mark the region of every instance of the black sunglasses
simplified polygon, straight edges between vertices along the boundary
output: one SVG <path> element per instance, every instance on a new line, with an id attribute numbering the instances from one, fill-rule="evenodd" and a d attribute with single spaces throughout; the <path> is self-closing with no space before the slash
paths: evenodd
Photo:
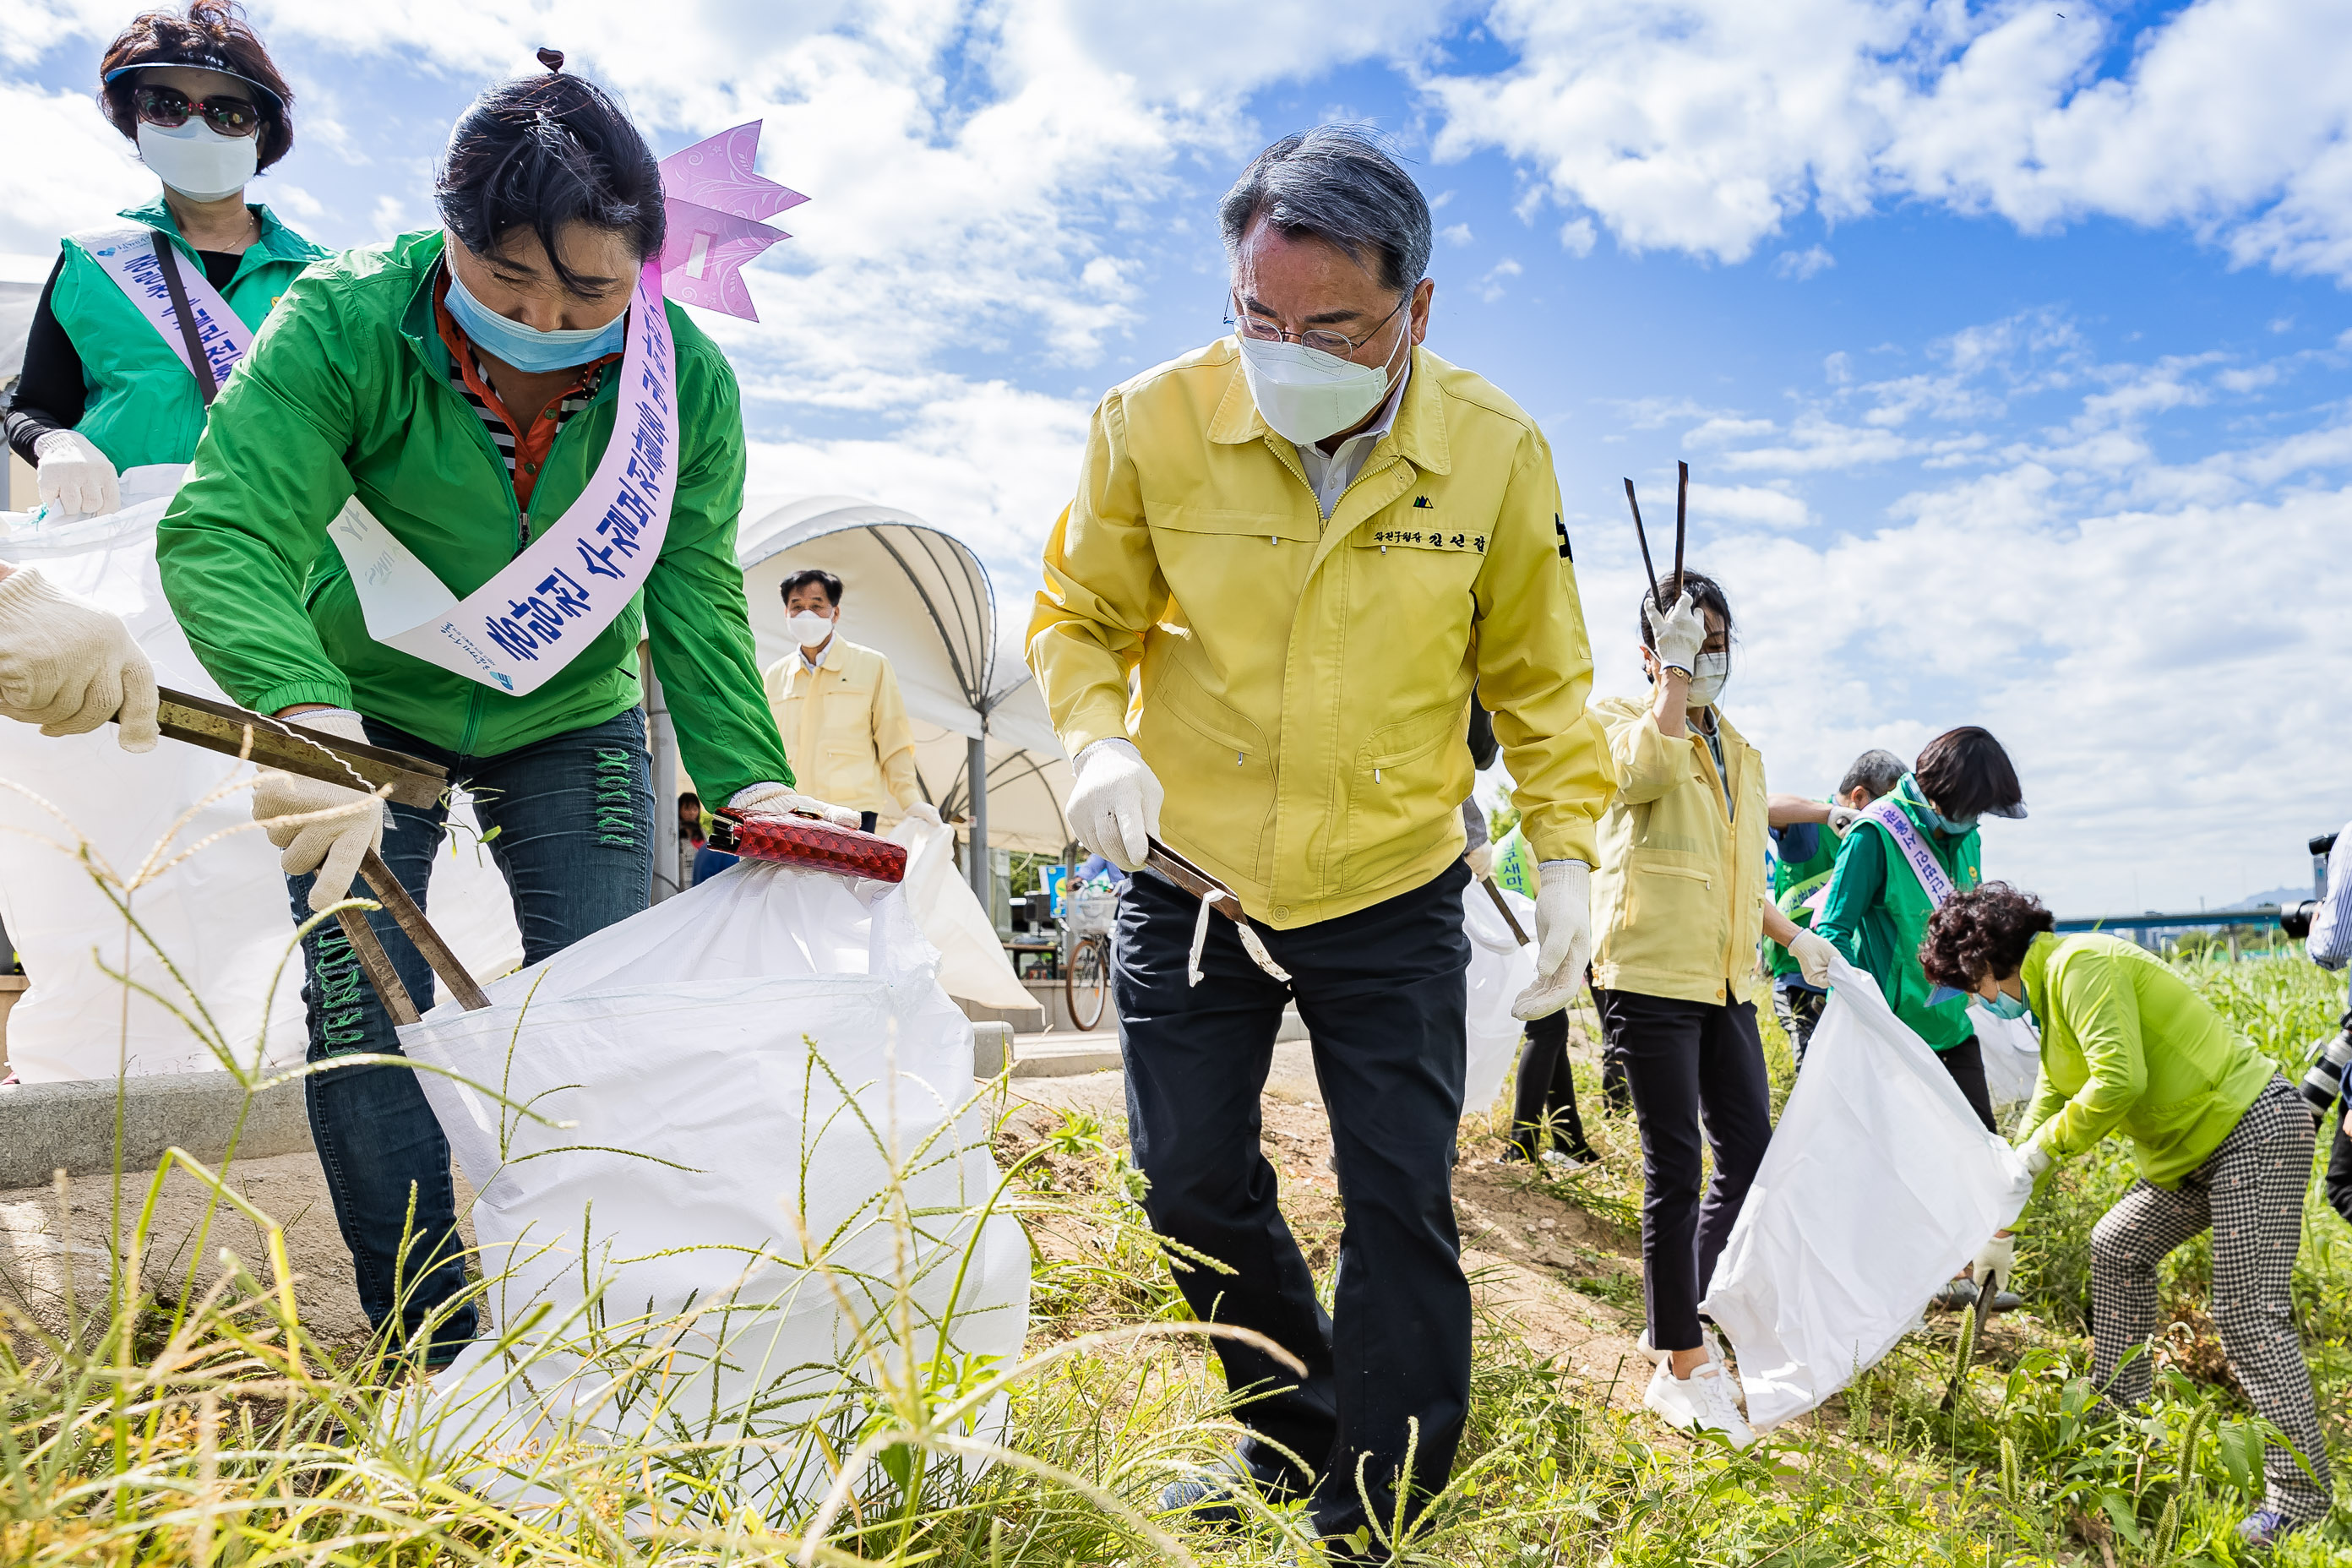
<path id="1" fill-rule="evenodd" d="M 255 136 L 262 122 L 262 112 L 247 99 L 217 94 L 200 100 L 191 100 L 184 92 L 164 85 L 141 84 L 132 89 L 132 101 L 138 120 L 165 129 L 176 129 L 185 124 L 192 113 L 199 115 L 213 131 L 228 138 Z"/>

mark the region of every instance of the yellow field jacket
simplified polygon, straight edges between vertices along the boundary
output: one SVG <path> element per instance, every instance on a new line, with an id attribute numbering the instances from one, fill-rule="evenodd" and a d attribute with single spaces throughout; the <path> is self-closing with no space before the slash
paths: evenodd
<path id="1" fill-rule="evenodd" d="M 1599 826 L 1600 858 L 1591 879 L 1595 943 L 1592 983 L 1598 987 L 1703 1003 L 1752 1001 L 1762 985 L 1756 972 L 1763 908 L 1770 893 L 1765 872 L 1768 806 L 1761 755 L 1717 713 L 1729 786 L 1728 797 L 1706 739 L 1694 730 L 1678 741 L 1660 732 L 1647 700 L 1612 698 L 1594 705 L 1616 770 L 1617 789 Z"/>
<path id="2" fill-rule="evenodd" d="M 1504 749 L 1526 835 L 1541 858 L 1590 858 L 1610 775 L 1601 738 L 1585 710 L 1591 665 L 1549 448 L 1532 419 L 1488 383 L 1419 348 L 1393 423 L 1326 521 L 1292 444 L 1272 432 L 1254 406 L 1230 337 L 1139 376 L 1108 394 L 1094 416 L 1077 492 L 1049 536 L 1026 654 L 1070 754 L 1102 738 L 1131 738 L 1167 790 L 1162 834 L 1171 846 L 1232 885 L 1252 919 L 1283 929 L 1339 917 L 1427 882 L 1464 852 L 1459 807 L 1475 778 L 1465 736 L 1474 681 Z"/>
<path id="3" fill-rule="evenodd" d="M 898 681 L 885 655 L 848 642 L 836 633 L 826 647 L 818 670 L 808 671 L 797 648 L 762 671 L 765 693 L 789 754 L 799 791 L 821 800 L 894 819 L 922 796 L 915 763 L 913 742 Z"/>

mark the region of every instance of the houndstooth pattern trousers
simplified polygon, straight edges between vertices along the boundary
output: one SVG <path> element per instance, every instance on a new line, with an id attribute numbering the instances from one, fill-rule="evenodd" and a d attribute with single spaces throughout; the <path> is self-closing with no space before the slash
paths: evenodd
<path id="1" fill-rule="evenodd" d="M 2141 1405 L 2152 1394 L 2151 1360 L 2143 1354 L 2118 1369 L 2118 1362 L 2158 1332 L 2158 1268 L 2164 1257 L 2210 1226 L 2213 1228 L 2211 1309 L 2226 1353 L 2255 1412 L 2284 1433 L 2312 1466 L 2308 1475 L 2289 1451 L 2274 1444 L 2265 1451 L 2266 1505 L 2297 1526 L 2315 1522 L 2330 1510 L 2330 1466 L 2293 1313 L 2291 1276 L 2301 1237 L 2303 1206 L 2312 1165 L 2315 1133 L 2309 1110 L 2284 1077 L 2273 1077 L 2211 1156 L 2170 1192 L 2139 1180 L 2093 1230 L 2094 1380 L 2117 1405 Z"/>

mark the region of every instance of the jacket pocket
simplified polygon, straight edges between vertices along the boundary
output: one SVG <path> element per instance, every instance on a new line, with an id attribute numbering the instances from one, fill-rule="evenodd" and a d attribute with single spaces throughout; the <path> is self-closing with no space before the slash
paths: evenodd
<path id="1" fill-rule="evenodd" d="M 1373 731 L 1359 750 L 1350 776 L 1339 885 L 1342 893 L 1379 887 L 1426 853 L 1473 784 L 1466 741 L 1466 705 L 1449 700 Z"/>
<path id="2" fill-rule="evenodd" d="M 1276 773 L 1271 747 L 1258 723 L 1208 690 L 1177 657 L 1166 660 L 1143 700 L 1137 739 L 1141 752 L 1167 790 L 1162 824 L 1171 837 L 1262 885 L 1271 879 L 1266 862 L 1276 804 Z"/>

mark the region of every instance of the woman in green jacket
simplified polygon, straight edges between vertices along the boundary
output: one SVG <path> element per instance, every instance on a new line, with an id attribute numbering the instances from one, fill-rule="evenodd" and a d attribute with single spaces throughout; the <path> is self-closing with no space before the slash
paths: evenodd
<path id="1" fill-rule="evenodd" d="M 2168 964 L 2131 943 L 2103 934 L 2054 935 L 2051 914 L 2032 897 L 1997 882 L 1952 897 L 1935 913 L 1920 958 L 1933 981 L 1977 994 L 1998 1016 L 2032 1016 L 2042 1032 L 2041 1072 L 2018 1147 L 2035 1176 L 2120 1131 L 2129 1139 L 2140 1178 L 2093 1230 L 2094 1380 L 2117 1405 L 2143 1405 L 2153 1389 L 2148 1357 L 2135 1355 L 2159 1329 L 2157 1269 L 2167 1254 L 2209 1227 L 2212 1230 L 2212 1315 L 2250 1405 L 2294 1446 L 2265 1451 L 2266 1502 L 2238 1527 L 2242 1541 L 2261 1545 L 2323 1519 L 2330 1510 L 2329 1463 L 2293 1316 L 2292 1276 L 2313 1160 L 2314 1120 L 2288 1081 Z M 1976 1276 L 2010 1273 L 2015 1241 L 2000 1235 L 1977 1259 Z"/>
<path id="2" fill-rule="evenodd" d="M 746 461 L 736 381 L 721 353 L 657 291 L 664 197 L 652 151 L 612 99 L 541 51 L 551 72 L 487 91 L 455 127 L 436 191 L 445 226 L 315 266 L 297 282 L 222 398 L 158 537 L 162 580 L 192 647 L 226 691 L 246 707 L 440 763 L 471 793 L 512 896 L 530 963 L 648 906 L 654 848 L 669 829 L 655 812 L 640 702 L 637 645 L 646 636 L 700 795 L 763 816 L 821 807 L 798 795 L 762 691 L 733 543 Z M 410 1071 L 368 1066 L 309 1078 L 310 1121 L 371 1319 L 431 1366 L 452 1359 L 476 1328 L 459 1254 L 445 1141 Z M 346 898 L 357 862 L 377 844 L 397 878 L 421 900 L 446 809 L 411 810 L 331 784 L 264 773 L 253 807 L 283 854 L 298 920 Z M 310 1058 L 400 1049 L 391 1026 L 331 924 L 305 939 Z M 380 912 L 373 918 L 412 994 L 430 995 L 430 973 Z"/>
<path id="3" fill-rule="evenodd" d="M 120 502 L 119 471 L 145 464 L 184 464 L 193 457 L 211 398 L 298 273 L 329 253 L 284 226 L 268 207 L 245 202 L 245 185 L 292 149 L 292 93 L 260 41 L 228 0 L 193 0 L 184 16 L 158 10 L 140 16 L 111 42 L 101 61 L 100 106 L 162 184 L 158 198 L 119 213 L 119 222 L 66 237 L 30 322 L 19 379 L 0 416 L 10 448 L 37 469 L 40 500 L 60 516 L 113 510 Z"/>
<path id="4" fill-rule="evenodd" d="M 1894 1013 L 1931 1047 L 1989 1130 L 1997 1130 L 1981 1055 L 1963 995 L 1933 986 L 1921 968 L 1918 952 L 1934 909 L 1954 893 L 1972 889 L 1981 881 L 1979 821 L 1986 816 L 2021 819 L 2026 813 L 2015 769 L 1996 739 L 1981 728 L 1966 725 L 1929 742 L 1890 795 L 1872 803 L 1841 842 L 1831 882 L 1811 928 L 1875 980 Z"/>

